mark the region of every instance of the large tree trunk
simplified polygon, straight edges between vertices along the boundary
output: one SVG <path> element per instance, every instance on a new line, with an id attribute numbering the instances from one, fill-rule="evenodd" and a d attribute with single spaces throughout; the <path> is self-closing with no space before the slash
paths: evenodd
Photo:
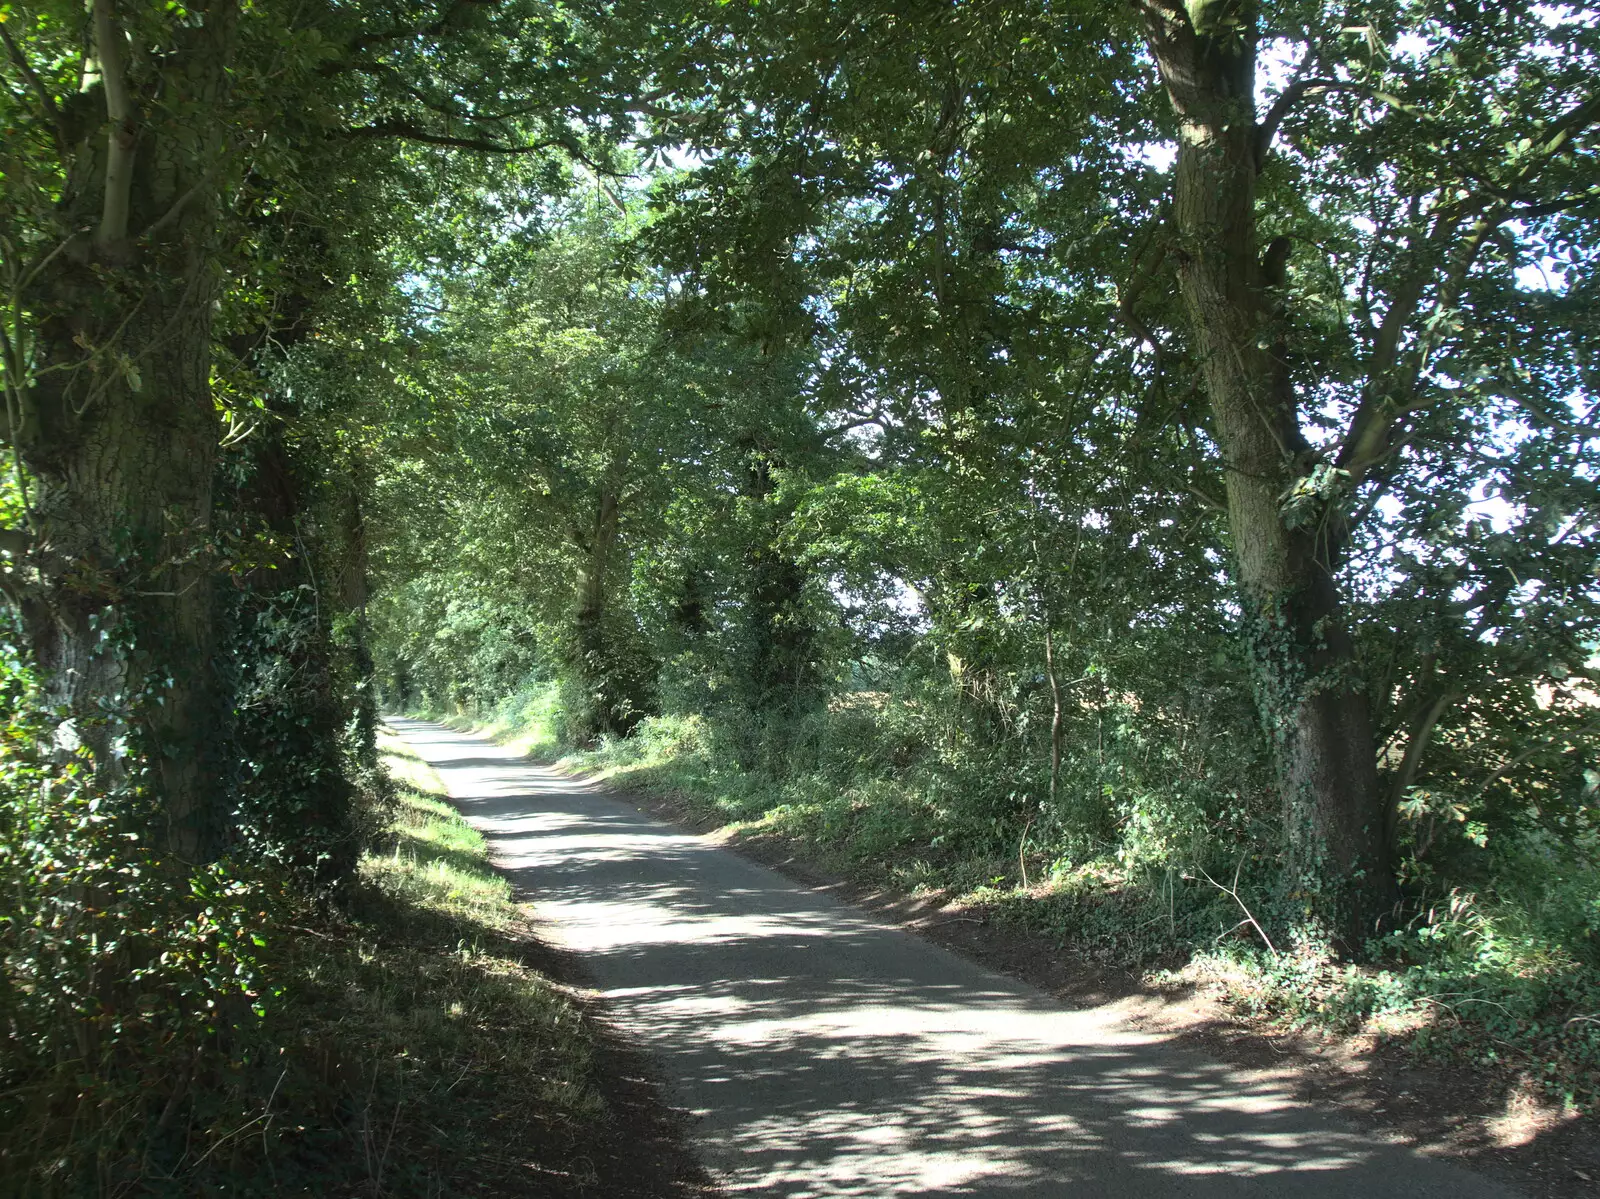
<path id="1" fill-rule="evenodd" d="M 815 632 L 804 609 L 806 572 L 779 540 L 778 514 L 758 507 L 764 514 L 757 538 L 749 548 L 750 568 L 747 587 L 748 667 L 749 698 L 756 711 L 794 716 L 818 700 L 820 693 L 815 666 Z M 772 457 L 752 443 L 745 478 L 745 495 L 762 505 L 768 500 L 774 488 Z"/>
<path id="2" fill-rule="evenodd" d="M 351 452 L 348 459 L 349 471 L 341 501 L 341 524 L 338 602 L 341 612 L 349 616 L 349 625 L 341 646 L 348 658 L 348 668 L 352 671 L 353 719 L 357 738 L 356 753 L 363 766 L 377 767 L 377 726 L 376 669 L 372 654 L 367 608 L 369 597 L 369 547 L 363 500 L 371 490 L 370 472 L 363 457 Z"/>
<path id="3" fill-rule="evenodd" d="M 587 709 L 581 716 L 578 734 L 585 740 L 601 734 L 626 733 L 636 718 L 629 709 L 619 675 L 616 649 L 611 643 L 608 625 L 609 576 L 620 529 L 620 500 L 615 488 L 607 486 L 599 497 L 589 526 L 576 538 L 581 556 L 577 574 L 574 613 L 574 670 L 585 695 Z"/>
<path id="4" fill-rule="evenodd" d="M 1297 397 L 1284 357 L 1273 273 L 1263 262 L 1254 206 L 1259 147 L 1254 97 L 1255 11 L 1247 0 L 1145 0 L 1148 39 L 1180 121 L 1174 216 L 1181 297 L 1212 407 L 1216 435 L 1225 460 L 1230 529 L 1263 715 L 1273 738 L 1290 856 L 1289 891 L 1349 946 L 1358 946 L 1390 903 L 1393 884 L 1383 838 L 1383 805 L 1369 713 L 1334 576 L 1345 527 L 1331 504 L 1296 518 L 1284 504 L 1311 468 L 1311 453 L 1299 425 Z"/>
<path id="5" fill-rule="evenodd" d="M 30 640 L 50 701 L 73 719 L 78 736 L 100 752 L 102 768 L 112 768 L 111 752 L 125 723 L 148 758 L 166 826 L 161 834 L 170 850 L 194 859 L 214 852 L 220 831 L 212 808 L 216 714 L 212 660 L 215 643 L 210 537 L 211 497 L 218 435 L 208 381 L 209 307 L 169 314 L 148 294 L 140 320 L 131 323 L 133 335 L 164 347 L 139 359 L 140 392 L 118 383 L 95 401 L 78 436 L 52 452 L 28 455 L 35 483 L 37 592 L 25 607 Z"/>
<path id="6" fill-rule="evenodd" d="M 129 48 L 107 0 L 96 0 L 95 24 L 108 122 L 77 147 L 60 210 L 69 240 L 39 277 L 27 301 L 36 318 L 36 380 L 22 397 L 23 421 L 15 436 L 32 480 L 25 625 L 49 696 L 112 776 L 126 772 L 121 739 L 144 761 L 161 816 L 153 834 L 182 857 L 199 860 L 216 852 L 225 834 L 215 767 L 219 713 L 212 663 L 216 641 L 210 506 L 220 430 L 209 379 L 214 305 L 221 285 L 218 240 L 221 133 L 210 117 L 223 98 L 237 15 L 231 3 L 214 4 L 160 63 L 143 85 L 161 92 L 161 124 L 146 127 L 138 93 L 121 60 Z"/>

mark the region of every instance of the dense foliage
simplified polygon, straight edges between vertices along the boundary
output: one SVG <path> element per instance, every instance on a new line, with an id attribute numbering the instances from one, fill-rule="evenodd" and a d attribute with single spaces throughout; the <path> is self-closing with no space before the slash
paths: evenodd
<path id="1" fill-rule="evenodd" d="M 501 717 L 612 763 L 643 764 L 725 819 L 756 820 L 912 885 L 981 890 L 1014 914 L 1130 962 L 1225 948 L 1262 957 L 1261 1004 L 1295 1013 L 1427 1012 L 1425 1036 L 1467 1046 L 1484 1029 L 1571 1096 L 1593 1096 L 1600 1043 L 1599 431 L 1596 386 L 1600 20 L 1584 5 L 1427 0 L 815 3 L 121 3 L 0 4 L 0 351 L 4 740 L 0 747 L 0 1011 L 7 1046 L 0 1101 L 21 1110 L 0 1176 L 44 1193 L 201 1184 L 202 1163 L 250 1169 L 298 987 L 319 967 L 281 949 L 286 928 L 349 929 L 389 814 L 374 741 L 376 704 Z"/>
<path id="2" fill-rule="evenodd" d="M 1597 427 L 1594 388 L 1595 24 L 1573 9 L 1478 14 L 1395 4 L 1353 20 L 1332 7 L 1077 9 L 1070 37 L 1059 11 L 974 4 L 901 9 L 730 6 L 690 16 L 670 47 L 685 81 L 654 113 L 662 138 L 693 130 L 695 151 L 598 190 L 547 239 L 507 240 L 491 271 L 431 279 L 439 296 L 468 283 L 472 300 L 445 302 L 405 387 L 429 405 L 429 445 L 393 441 L 375 481 L 393 529 L 379 555 L 378 658 L 397 704 L 529 720 L 607 760 L 644 761 L 734 818 L 761 817 L 889 868 L 908 884 L 1112 880 L 1129 924 L 1150 925 L 1142 897 L 1188 895 L 1188 929 L 1142 940 L 1158 957 L 1226 935 L 1309 954 L 1281 1004 L 1321 1011 L 1345 960 L 1376 957 L 1414 972 L 1331 1005 L 1363 1013 L 1468 986 L 1467 1014 L 1505 1010 L 1568 1088 L 1595 1086 L 1596 831 Z M 627 696 L 627 719 L 595 716 L 611 693 Z M 564 273 L 584 243 L 586 295 Z M 1069 926 L 1086 918 L 1076 900 L 1048 908 Z M 605 622 L 596 623 L 592 589 L 604 574 Z"/>
<path id="3" fill-rule="evenodd" d="M 503 985 L 455 948 L 482 932 L 469 921 L 441 946 L 420 934 L 432 900 L 363 873 L 391 820 L 376 752 L 366 600 L 373 380 L 411 314 L 404 284 L 420 263 L 471 251 L 457 230 L 526 215 L 582 161 L 603 168 L 617 119 L 638 89 L 597 26 L 606 15 L 534 5 L 395 5 L 44 3 L 0 6 L 0 309 L 5 465 L 0 491 L 0 678 L 7 724 L 0 767 L 0 1126 L 0 1188 L 11 1194 L 348 1192 L 403 1177 L 414 1192 L 454 1188 L 455 1168 L 380 1141 L 374 1102 L 416 1110 L 457 1071 L 488 1095 L 504 1088 L 478 1041 L 553 1004 L 537 974 Z M 477 1015 L 452 1032 L 385 1028 L 385 1015 L 455 1005 Z M 363 989 L 380 1005 L 346 1023 L 336 1009 Z M 362 912 L 388 893 L 387 917 Z M 419 1069 L 390 1068 L 409 1052 Z"/>

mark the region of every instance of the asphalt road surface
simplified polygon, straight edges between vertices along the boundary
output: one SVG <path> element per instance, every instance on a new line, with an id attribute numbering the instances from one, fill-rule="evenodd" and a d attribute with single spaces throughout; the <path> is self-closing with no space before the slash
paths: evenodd
<path id="1" fill-rule="evenodd" d="M 1452 1164 L 1431 1159 L 1346 1125 L 1336 1113 L 1293 1101 L 1283 1085 L 1130 1027 L 1114 1010 L 1066 1010 L 1042 992 L 966 961 L 570 778 L 527 762 L 493 743 L 415 720 L 389 722 L 441 775 L 455 804 L 489 839 L 496 860 L 535 909 L 544 936 L 579 955 L 619 1026 L 654 1055 L 671 1102 L 688 1111 L 695 1151 L 730 1195 L 767 1197 L 1058 1196 L 1084 1197 L 1391 1196 L 1479 1199 L 1513 1192 Z"/>

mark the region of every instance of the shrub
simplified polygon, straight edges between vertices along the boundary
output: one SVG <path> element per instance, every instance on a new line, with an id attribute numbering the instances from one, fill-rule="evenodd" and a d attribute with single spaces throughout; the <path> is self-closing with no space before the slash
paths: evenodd
<path id="1" fill-rule="evenodd" d="M 269 875 L 248 873 L 227 862 L 195 867 L 179 862 L 143 841 L 123 815 L 143 803 L 135 777 L 112 789 L 97 777 L 88 751 L 50 752 L 51 740 L 22 679 L 13 676 L 7 684 L 7 717 L 0 734 L 0 1023 L 5 1040 L 0 1092 L 0 1128 L 5 1128 L 0 1180 L 7 1194 L 69 1194 L 89 1184 L 112 1191 L 148 1176 L 170 1176 L 248 1121 L 276 1052 L 262 1032 L 273 997 L 267 940 L 281 923 L 286 893 Z"/>

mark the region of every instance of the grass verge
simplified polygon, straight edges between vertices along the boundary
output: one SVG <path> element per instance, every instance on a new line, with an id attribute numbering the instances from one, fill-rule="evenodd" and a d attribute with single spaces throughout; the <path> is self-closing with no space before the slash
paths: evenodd
<path id="1" fill-rule="evenodd" d="M 385 735 L 380 743 L 384 764 L 397 785 L 389 826 L 363 857 L 347 917 L 306 933 L 290 959 L 296 994 L 284 1014 L 299 1017 L 281 1039 L 297 1045 L 322 1069 L 325 1102 L 348 1113 L 331 1131 L 361 1152 L 350 1186 L 376 1193 L 415 1195 L 599 1194 L 596 1149 L 606 1138 L 611 1117 L 596 1078 L 595 1032 L 569 995 L 528 962 L 529 948 L 509 886 L 489 865 L 483 839 L 449 806 L 436 775 L 398 740 Z M 327 1185 L 325 1170 L 307 1185 Z"/>

